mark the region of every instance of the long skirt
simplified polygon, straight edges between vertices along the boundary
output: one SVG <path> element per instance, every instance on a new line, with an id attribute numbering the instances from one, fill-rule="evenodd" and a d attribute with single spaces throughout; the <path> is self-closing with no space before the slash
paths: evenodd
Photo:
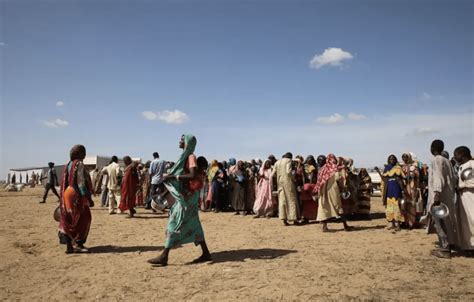
<path id="1" fill-rule="evenodd" d="M 67 243 L 66 237 L 76 242 L 76 243 L 83 244 L 86 242 L 90 229 L 92 217 L 87 198 L 79 196 L 72 187 L 68 187 L 64 192 L 60 203 L 61 215 L 59 227 L 59 236 L 61 245 Z"/>
<path id="2" fill-rule="evenodd" d="M 195 192 L 193 195 L 176 201 L 171 208 L 170 215 L 166 232 L 166 237 L 165 248 L 172 248 L 187 243 L 194 242 L 196 245 L 204 241 L 204 233 L 200 222 L 199 215 L 198 201 L 199 197 L 199 192 Z"/>
<path id="3" fill-rule="evenodd" d="M 234 184 L 233 191 L 233 195 L 232 193 L 233 198 L 232 202 L 232 206 L 235 211 L 245 211 L 246 207 L 245 198 L 245 187 L 241 184 L 239 182 L 235 182 Z"/>
<path id="4" fill-rule="evenodd" d="M 386 218 L 388 222 L 396 221 L 397 222 L 404 222 L 405 220 L 400 210 L 399 203 L 399 199 L 395 198 L 387 198 L 386 213 Z"/>

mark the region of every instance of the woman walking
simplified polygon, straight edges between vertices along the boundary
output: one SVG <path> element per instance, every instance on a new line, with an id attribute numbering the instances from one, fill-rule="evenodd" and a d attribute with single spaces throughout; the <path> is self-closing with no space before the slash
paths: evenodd
<path id="1" fill-rule="evenodd" d="M 67 245 L 66 253 L 87 253 L 88 251 L 84 246 L 89 233 L 91 222 L 91 215 L 90 208 L 94 205 L 91 197 L 92 187 L 90 177 L 84 166 L 83 161 L 86 155 L 86 148 L 82 145 L 75 145 L 70 152 L 70 160 L 66 166 L 63 173 L 63 177 L 60 194 L 60 210 L 61 214 L 59 228 L 59 234 L 60 243 Z"/>
<path id="2" fill-rule="evenodd" d="M 203 183 L 203 174 L 198 171 L 198 161 L 193 153 L 195 149 L 197 142 L 196 138 L 191 135 L 183 135 L 179 143 L 179 147 L 184 150 L 180 157 L 168 174 L 164 176 L 164 185 L 175 201 L 170 211 L 170 217 L 167 225 L 165 248 L 161 255 L 147 261 L 154 266 L 166 266 L 168 262 L 169 253 L 172 248 L 191 242 L 201 246 L 202 250 L 202 255 L 196 259 L 191 263 L 199 263 L 211 260 L 211 255 L 208 249 L 204 237 L 204 233 L 199 218 L 199 207 L 198 203 L 199 195 L 199 189 L 194 184 L 200 183 L 202 189 Z"/>

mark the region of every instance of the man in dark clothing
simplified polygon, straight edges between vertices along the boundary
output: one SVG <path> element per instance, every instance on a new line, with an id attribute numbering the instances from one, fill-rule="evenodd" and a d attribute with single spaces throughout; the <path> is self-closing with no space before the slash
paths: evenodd
<path id="1" fill-rule="evenodd" d="M 54 163 L 50 162 L 48 164 L 49 168 L 47 176 L 47 181 L 45 185 L 45 190 L 44 194 L 43 199 L 40 203 L 45 203 L 49 190 L 51 190 L 58 198 L 59 199 L 60 197 L 55 187 L 56 186 L 58 185 L 58 181 L 56 172 L 54 167 Z"/>

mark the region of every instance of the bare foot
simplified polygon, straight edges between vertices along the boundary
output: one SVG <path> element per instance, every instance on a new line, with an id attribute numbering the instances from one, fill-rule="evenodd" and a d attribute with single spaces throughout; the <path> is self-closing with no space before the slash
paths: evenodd
<path id="1" fill-rule="evenodd" d="M 192 261 L 190 264 L 195 264 L 207 262 L 211 261 L 212 259 L 210 254 L 204 254 L 202 255 L 198 258 Z"/>

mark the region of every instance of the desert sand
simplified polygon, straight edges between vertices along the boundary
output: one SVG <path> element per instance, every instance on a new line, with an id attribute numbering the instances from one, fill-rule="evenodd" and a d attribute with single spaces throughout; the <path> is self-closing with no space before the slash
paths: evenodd
<path id="1" fill-rule="evenodd" d="M 136 219 L 128 219 L 123 215 L 108 215 L 107 209 L 97 206 L 92 209 L 93 220 L 88 242 L 91 254 L 65 255 L 65 247 L 58 244 L 57 225 L 52 216 L 57 200 L 50 195 L 46 204 L 39 204 L 42 188 L 28 189 L 21 192 L 0 192 L 0 301 L 69 301 L 74 300 L 101 301 L 179 301 L 183 300 L 202 301 L 239 301 L 375 300 L 399 300 L 440 301 L 453 300 L 474 301 L 474 258 L 456 257 L 450 260 L 436 259 L 429 255 L 437 236 L 425 234 L 424 230 L 403 231 L 396 233 L 387 230 L 380 198 L 373 198 L 372 205 L 375 218 L 370 221 L 351 221 L 356 231 L 345 233 L 340 224 L 330 224 L 331 233 L 322 233 L 319 224 L 284 227 L 278 219 L 254 219 L 250 216 L 235 216 L 231 213 L 200 213 L 209 247 L 213 255 L 213 262 L 196 265 L 185 265 L 200 255 L 200 249 L 191 243 L 171 252 L 169 266 L 164 268 L 153 268 L 145 261 L 158 255 L 163 245 L 167 216 L 154 214 L 139 207 Z"/>

